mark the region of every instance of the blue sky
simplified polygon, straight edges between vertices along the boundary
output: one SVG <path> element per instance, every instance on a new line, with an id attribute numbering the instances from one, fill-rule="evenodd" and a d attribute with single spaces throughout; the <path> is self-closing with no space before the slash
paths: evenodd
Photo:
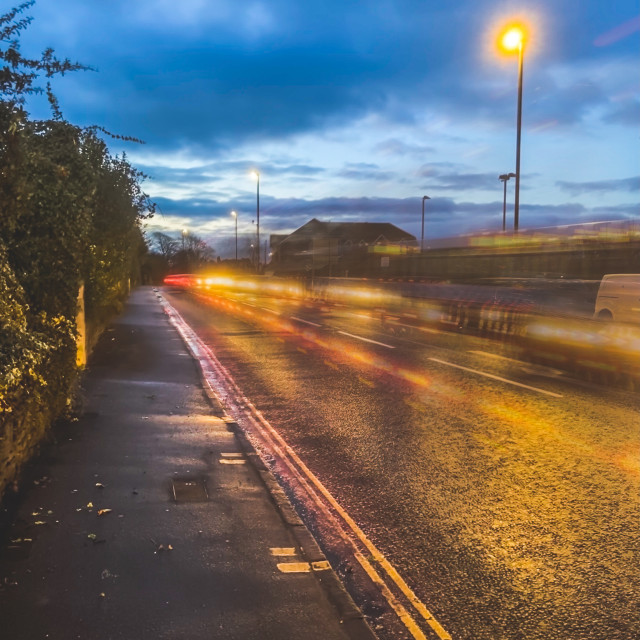
<path id="1" fill-rule="evenodd" d="M 40 0 L 27 13 L 35 18 L 23 39 L 23 52 L 34 55 L 49 45 L 60 55 L 93 66 L 97 71 L 72 74 L 57 80 L 54 87 L 66 118 L 79 125 L 98 124 L 116 133 L 145 139 L 146 145 L 113 142 L 113 153 L 126 152 L 133 164 L 153 177 L 144 186 L 162 210 L 149 222 L 148 229 L 179 233 L 184 227 L 208 240 L 223 255 L 229 255 L 234 230 L 231 209 L 239 211 L 239 234 L 249 236 L 255 228 L 255 183 L 248 174 L 253 167 L 261 172 L 260 234 L 290 232 L 312 217 L 329 221 L 389 221 L 420 237 L 421 197 L 427 194 L 426 238 L 442 238 L 481 229 L 502 228 L 502 186 L 497 175 L 515 170 L 517 62 L 514 57 L 499 56 L 494 45 L 498 28 L 512 17 L 524 17 L 532 30 L 525 50 L 520 228 L 637 217 L 640 212 L 640 18 L 637 0 L 545 0 L 535 3 L 472 1 L 391 0 L 302 2 L 290 0 L 126 0 Z M 36 99 L 28 106 L 35 117 L 46 115 L 44 105 Z M 508 184 L 508 216 L 513 208 L 513 180 Z M 3 2 L 5 12 L 15 4 Z"/>

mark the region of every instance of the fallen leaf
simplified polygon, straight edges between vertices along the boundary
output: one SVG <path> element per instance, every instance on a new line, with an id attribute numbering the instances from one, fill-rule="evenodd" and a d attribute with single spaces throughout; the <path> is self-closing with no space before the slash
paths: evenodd
<path id="1" fill-rule="evenodd" d="M 97 488 L 101 488 L 99 489 L 105 488 L 105 484 L 104 486 L 103 484 L 99 482 L 95 484 L 96 489 Z"/>
<path id="2" fill-rule="evenodd" d="M 88 539 L 95 540 L 97 537 L 98 536 L 94 533 L 89 533 L 87 536 Z"/>
<path id="3" fill-rule="evenodd" d="M 88 509 L 89 508 L 93 508 L 93 506 L 94 506 L 92 502 L 90 502 L 86 505 Z"/>
<path id="4" fill-rule="evenodd" d="M 111 511 L 112 513 L 112 509 L 106 508 L 104 509 L 99 509 L 97 515 L 100 516 L 110 513 Z"/>

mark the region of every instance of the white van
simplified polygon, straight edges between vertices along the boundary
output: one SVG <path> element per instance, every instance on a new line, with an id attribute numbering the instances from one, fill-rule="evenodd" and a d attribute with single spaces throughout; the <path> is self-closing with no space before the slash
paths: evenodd
<path id="1" fill-rule="evenodd" d="M 603 276 L 599 289 L 595 305 L 594 318 L 601 320 L 610 320 L 624 322 L 640 323 L 640 274 L 612 274 Z"/>

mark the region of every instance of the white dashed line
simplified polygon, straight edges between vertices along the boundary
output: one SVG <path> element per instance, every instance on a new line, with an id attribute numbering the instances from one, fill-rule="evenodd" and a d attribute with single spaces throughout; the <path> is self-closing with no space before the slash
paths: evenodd
<path id="1" fill-rule="evenodd" d="M 537 369 L 547 371 L 556 375 L 563 375 L 565 372 L 549 367 L 542 365 L 533 365 L 519 360 L 496 354 L 479 350 L 469 350 L 469 352 L 474 354 L 510 362 L 521 366 L 528 369 Z"/>
<path id="2" fill-rule="evenodd" d="M 310 325 L 316 327 L 321 327 L 322 325 L 303 319 L 297 317 L 291 316 L 291 319 L 296 321 Z"/>
<path id="3" fill-rule="evenodd" d="M 563 396 L 559 394 L 535 387 L 520 383 L 488 373 L 477 370 L 459 365 L 435 358 L 429 358 L 429 360 L 448 366 L 469 372 L 516 386 L 561 399 Z"/>
<path id="4" fill-rule="evenodd" d="M 338 331 L 338 333 L 347 336 L 363 341 L 381 346 L 385 347 L 389 349 L 395 349 L 395 347 L 390 345 L 360 336 L 346 332 L 342 331 Z"/>

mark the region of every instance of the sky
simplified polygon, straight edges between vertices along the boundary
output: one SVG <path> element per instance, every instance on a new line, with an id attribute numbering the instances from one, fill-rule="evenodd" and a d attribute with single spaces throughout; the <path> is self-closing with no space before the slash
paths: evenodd
<path id="1" fill-rule="evenodd" d="M 640 17 L 638 0 L 544 0 L 534 3 L 476 0 L 324 0 L 320 3 L 285 0 L 40 0 L 26 12 L 35 19 L 22 38 L 22 52 L 34 56 L 46 48 L 96 69 L 55 79 L 54 89 L 65 117 L 79 126 L 100 125 L 112 132 L 145 140 L 145 145 L 110 141 L 112 153 L 126 153 L 131 163 L 150 177 L 143 187 L 160 209 L 146 228 L 179 236 L 183 228 L 202 237 L 223 257 L 231 255 L 235 230 L 231 210 L 238 211 L 238 232 L 242 240 L 255 237 L 257 186 L 250 170 L 260 171 L 260 233 L 263 240 L 273 233 L 288 233 L 314 217 L 321 220 L 391 222 L 420 238 L 423 194 L 430 198 L 425 204 L 425 247 L 433 240 L 502 227 L 503 187 L 498 175 L 515 171 L 518 57 L 499 53 L 495 44 L 501 28 L 511 20 L 521 20 L 529 29 L 524 51 L 520 212 L 520 229 L 605 220 L 638 219 L 640 212 Z M 514 179 L 507 184 L 507 227 L 513 226 Z M 33 117 L 47 117 L 46 104 L 36 97 L 27 105 Z M 0 0 L 4 13 L 17 4 Z"/>

